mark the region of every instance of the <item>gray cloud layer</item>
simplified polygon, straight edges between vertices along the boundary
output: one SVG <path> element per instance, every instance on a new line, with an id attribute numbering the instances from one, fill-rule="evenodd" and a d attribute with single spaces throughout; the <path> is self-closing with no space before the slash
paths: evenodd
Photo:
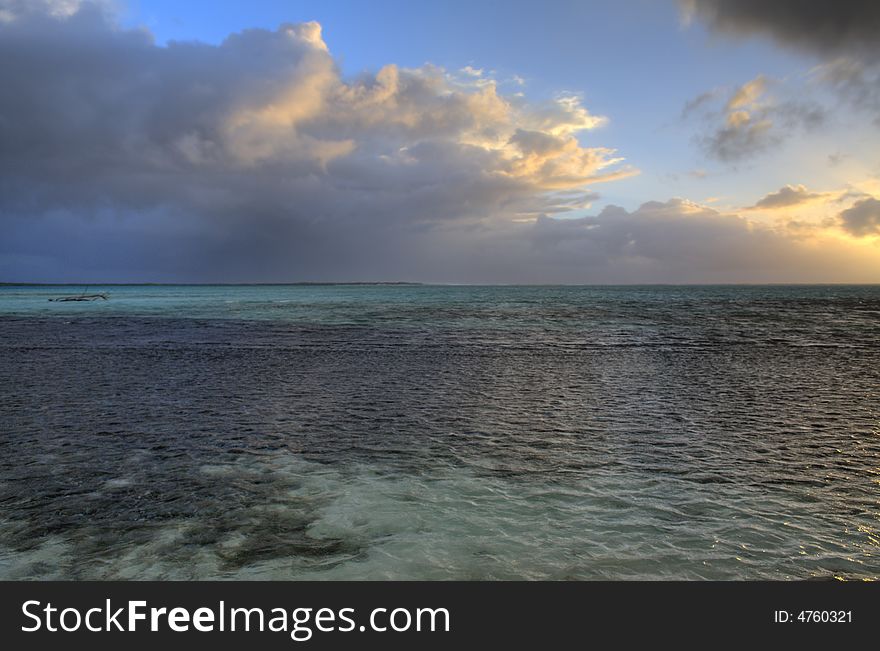
<path id="1" fill-rule="evenodd" d="M 857 237 L 863 237 L 873 235 L 880 235 L 880 200 L 873 198 L 866 198 L 856 202 L 853 206 L 841 212 L 839 218 L 841 227 L 851 234 Z"/>
<path id="2" fill-rule="evenodd" d="M 353 80 L 343 79 L 315 24 L 285 25 L 276 31 L 248 30 L 230 36 L 222 44 L 176 43 L 158 48 L 146 31 L 120 29 L 99 5 L 62 0 L 28 3 L 0 1 L 0 279 L 22 281 L 82 280 L 151 281 L 415 280 L 450 282 L 653 282 L 865 279 L 862 265 L 831 247 L 817 253 L 767 228 L 679 200 L 646 204 L 632 213 L 613 206 L 590 218 L 554 219 L 585 208 L 596 198 L 593 185 L 632 173 L 610 148 L 582 145 L 580 138 L 603 123 L 571 95 L 538 105 L 500 94 L 491 80 L 472 75 L 459 77 L 429 66 L 411 71 L 391 66 Z"/>

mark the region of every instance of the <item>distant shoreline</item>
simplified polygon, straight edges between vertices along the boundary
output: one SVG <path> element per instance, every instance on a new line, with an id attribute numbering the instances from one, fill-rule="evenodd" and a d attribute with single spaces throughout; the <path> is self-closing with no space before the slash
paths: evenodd
<path id="1" fill-rule="evenodd" d="M 421 286 L 427 283 L 396 281 L 362 282 L 356 281 L 349 282 L 285 282 L 263 283 L 217 283 L 207 282 L 201 283 L 183 282 L 175 283 L 171 282 L 165 283 L 149 282 L 135 283 L 89 282 L 32 283 L 26 282 L 0 282 L 0 287 L 19 286 L 46 287 L 78 287 L 89 286 L 96 287 L 117 286 L 121 287 L 180 286 L 206 287 L 217 286 L 241 287 L 256 286 L 349 286 L 353 285 L 364 286 L 393 286 L 397 285 L 414 286 Z"/>
<path id="2" fill-rule="evenodd" d="M 606 287 L 610 288 L 619 287 L 812 287 L 869 287 L 880 286 L 880 282 L 743 282 L 667 283 L 462 283 L 391 281 L 376 281 L 310 282 L 306 281 L 292 282 L 139 282 L 126 283 L 91 281 L 93 282 L 0 282 L 0 287 L 191 287 L 230 287 L 343 286 L 395 286 L 418 287 Z"/>

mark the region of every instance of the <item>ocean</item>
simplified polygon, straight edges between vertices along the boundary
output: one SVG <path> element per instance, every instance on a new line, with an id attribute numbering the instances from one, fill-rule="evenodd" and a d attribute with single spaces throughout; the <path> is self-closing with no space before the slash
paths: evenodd
<path id="1" fill-rule="evenodd" d="M 487 287 L 410 285 L 90 286 L 89 293 L 108 292 L 107 302 L 49 302 L 83 287 L 0 286 L 0 579 L 870 579 L 880 575 L 880 286 L 765 286 Z"/>

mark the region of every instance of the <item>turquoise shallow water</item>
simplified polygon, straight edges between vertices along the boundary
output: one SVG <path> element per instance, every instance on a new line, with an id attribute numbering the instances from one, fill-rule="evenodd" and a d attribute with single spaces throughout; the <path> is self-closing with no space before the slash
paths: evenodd
<path id="1" fill-rule="evenodd" d="M 11 578 L 721 578 L 876 578 L 880 573 L 880 482 L 880 286 L 737 287 L 477 287 L 351 286 L 91 286 L 110 295 L 109 302 L 54 303 L 47 298 L 81 292 L 79 287 L 0 286 L 0 576 Z"/>
<path id="2" fill-rule="evenodd" d="M 259 320 L 324 324 L 448 325 L 464 325 L 487 328 L 501 325 L 582 326 L 592 317 L 607 315 L 611 320 L 649 318 L 658 313 L 723 304 L 759 309 L 777 302 L 775 307 L 783 309 L 814 305 L 850 303 L 870 309 L 880 292 L 880 286 L 577 286 L 448 286 L 424 285 L 189 285 L 141 286 L 137 285 L 43 286 L 0 285 L 0 314 L 30 316 L 144 316 L 184 318 Z M 108 293 L 112 301 L 50 303 L 49 299 L 83 293 Z M 772 319 L 776 310 L 770 309 L 765 316 Z"/>

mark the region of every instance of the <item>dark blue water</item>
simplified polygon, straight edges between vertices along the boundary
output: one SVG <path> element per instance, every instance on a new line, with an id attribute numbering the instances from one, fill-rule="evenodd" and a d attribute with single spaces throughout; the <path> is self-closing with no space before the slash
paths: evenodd
<path id="1" fill-rule="evenodd" d="M 57 303 L 46 299 L 82 291 L 77 287 L 0 287 L 0 577 L 9 578 L 782 578 L 880 577 L 880 287 L 498 287 L 348 286 L 194 287 L 90 287 L 111 293 L 109 302 Z"/>

